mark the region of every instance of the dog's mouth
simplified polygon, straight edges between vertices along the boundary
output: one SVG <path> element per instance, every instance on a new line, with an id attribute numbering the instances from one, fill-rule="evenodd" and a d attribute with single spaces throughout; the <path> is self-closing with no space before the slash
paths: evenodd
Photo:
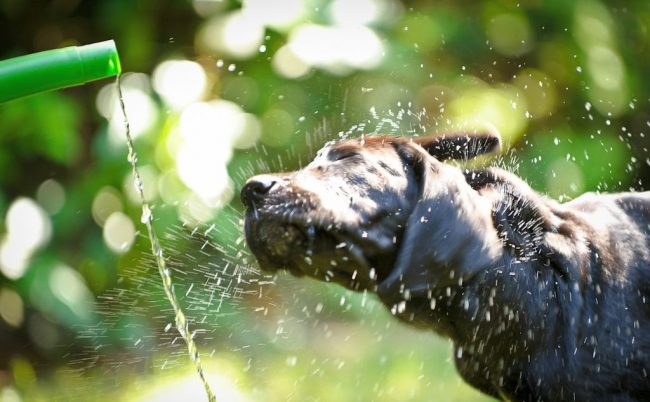
<path id="1" fill-rule="evenodd" d="M 359 290 L 368 289 L 374 290 L 378 282 L 383 279 L 364 254 L 362 248 L 356 238 L 355 231 L 345 229 L 338 225 L 319 222 L 306 216 L 296 214 L 290 215 L 279 215 L 251 208 L 246 211 L 244 222 L 246 240 L 263 271 L 272 272 L 286 270 L 297 276 L 306 275 L 323 281 L 337 283 L 351 289 Z"/>

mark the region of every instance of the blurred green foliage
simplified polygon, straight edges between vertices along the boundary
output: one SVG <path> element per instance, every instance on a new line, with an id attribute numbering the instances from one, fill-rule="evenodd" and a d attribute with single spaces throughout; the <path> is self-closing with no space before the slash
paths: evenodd
<path id="1" fill-rule="evenodd" d="M 148 194 L 155 205 L 156 227 L 164 242 L 180 298 L 189 313 L 209 376 L 221 400 L 371 401 L 476 400 L 482 398 L 455 375 L 447 342 L 430 333 L 418 332 L 396 323 L 371 296 L 283 275 L 273 279 L 251 272 L 252 258 L 242 242 L 237 189 L 253 173 L 294 169 L 307 162 L 323 142 L 343 136 L 377 132 L 406 135 L 494 126 L 502 133 L 509 149 L 494 162 L 518 173 L 536 189 L 564 202 L 586 191 L 644 190 L 650 179 L 649 129 L 650 3 L 645 0 L 602 2 L 597 0 L 508 2 L 499 0 L 441 2 L 383 0 L 242 2 L 235 1 L 113 0 L 90 1 L 0 0 L 0 58 L 115 38 L 125 72 L 124 81 L 132 126 L 139 126 L 136 144 Z M 191 371 L 182 345 L 169 326 L 172 320 L 139 220 L 139 205 L 133 193 L 120 120 L 113 119 L 114 89 L 103 82 L 0 104 L 0 302 L 0 400 L 169 400 L 201 390 Z M 167 60 L 191 60 L 200 73 L 178 78 L 167 94 L 153 73 Z M 183 148 L 206 152 L 193 177 L 181 165 Z M 35 236 L 33 222 L 44 225 L 25 257 L 20 259 L 10 239 Z M 223 28 L 243 8 L 258 9 L 257 24 Z M 198 82 L 202 83 L 192 101 L 177 107 L 173 101 Z M 192 130 L 207 132 L 209 147 L 191 148 Z M 9 207 L 26 198 L 29 215 L 14 215 Z M 202 110 L 224 113 L 212 126 L 195 125 L 210 118 Z M 318 35 L 333 35 L 340 41 L 323 45 Z M 300 29 L 337 26 L 338 31 Z M 235 137 L 223 134 L 237 126 Z"/>

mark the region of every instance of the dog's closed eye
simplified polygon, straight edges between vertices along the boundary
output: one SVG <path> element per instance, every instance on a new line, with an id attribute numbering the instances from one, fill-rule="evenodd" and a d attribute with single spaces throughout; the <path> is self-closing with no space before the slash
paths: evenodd
<path id="1" fill-rule="evenodd" d="M 344 152 L 334 155 L 334 161 L 338 161 L 349 158 L 354 157 L 359 155 L 359 153 L 357 152 L 352 151 L 348 152 Z"/>

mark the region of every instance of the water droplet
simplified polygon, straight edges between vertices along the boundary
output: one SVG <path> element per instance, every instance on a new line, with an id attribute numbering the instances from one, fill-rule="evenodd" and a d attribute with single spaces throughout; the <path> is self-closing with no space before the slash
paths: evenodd
<path id="1" fill-rule="evenodd" d="M 141 219 L 141 223 L 145 224 L 149 223 L 152 219 L 152 215 L 150 207 L 146 204 L 144 206 L 143 204 Z"/>
<path id="2" fill-rule="evenodd" d="M 134 150 L 129 150 L 129 152 L 127 156 L 127 159 L 129 163 L 133 164 L 137 163 L 137 155 Z"/>
<path id="3" fill-rule="evenodd" d="M 286 362 L 288 366 L 293 367 L 297 364 L 297 356 L 289 356 L 288 358 L 287 356 Z"/>

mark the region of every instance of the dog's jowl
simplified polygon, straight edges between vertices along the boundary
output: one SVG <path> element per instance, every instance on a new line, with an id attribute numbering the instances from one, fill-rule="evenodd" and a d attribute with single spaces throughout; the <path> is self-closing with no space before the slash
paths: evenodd
<path id="1" fill-rule="evenodd" d="M 500 169 L 462 170 L 444 160 L 467 159 L 499 149 L 499 137 L 493 133 L 448 135 L 420 138 L 373 136 L 337 142 L 324 147 L 307 167 L 295 172 L 256 176 L 247 181 L 240 194 L 246 207 L 245 228 L 247 242 L 264 271 L 287 270 L 296 275 L 306 275 L 353 289 L 374 291 L 395 316 L 408 323 L 433 330 L 454 340 L 456 367 L 466 381 L 485 393 L 507 401 L 650 401 L 650 193 L 586 194 L 564 205 L 539 195 L 515 175 Z"/>

